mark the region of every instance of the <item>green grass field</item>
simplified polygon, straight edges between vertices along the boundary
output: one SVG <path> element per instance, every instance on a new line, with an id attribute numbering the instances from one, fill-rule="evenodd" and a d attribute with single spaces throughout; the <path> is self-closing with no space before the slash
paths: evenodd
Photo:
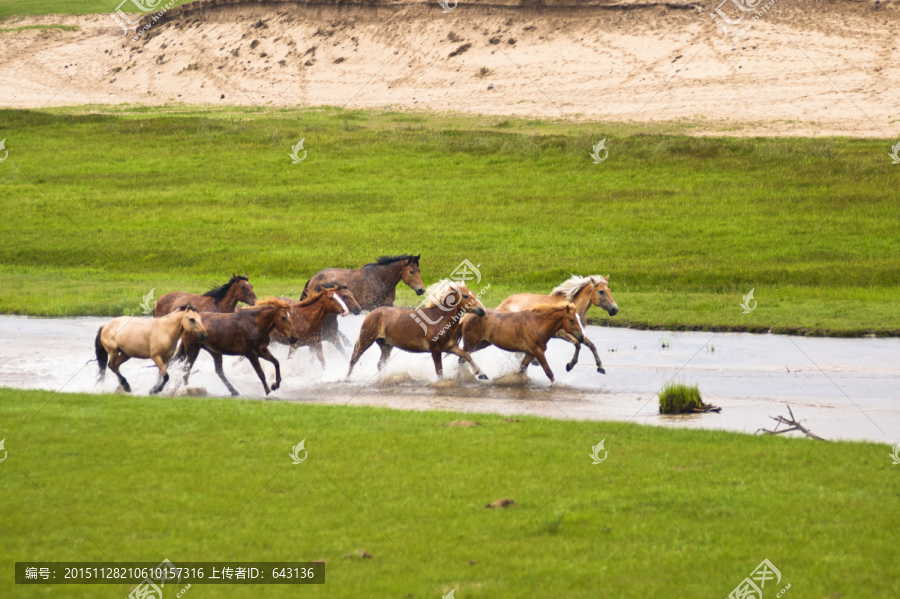
<path id="1" fill-rule="evenodd" d="M 571 422 L 525 417 L 511 423 L 498 416 L 232 400 L 59 394 L 0 389 L 0 415 L 8 458 L 0 467 L 0 568 L 11 573 L 14 560 L 96 561 L 326 560 L 326 585 L 303 588 L 302 596 L 436 598 L 457 587 L 457 598 L 592 597 L 724 597 L 766 557 L 781 571 L 788 597 L 896 597 L 900 590 L 896 566 L 896 502 L 900 485 L 884 444 L 815 441 L 596 422 Z M 10 575 L 0 578 L 0 596 L 126 597 L 127 586 L 13 587 Z M 298 594 L 287 587 L 202 586 L 188 592 L 205 597 L 285 597 Z M 309 460 L 294 467 L 288 453 L 304 438 Z M 593 466 L 588 453 L 604 438 L 607 460 Z M 483 426 L 459 429 L 442 425 L 460 419 L 481 421 Z M 517 502 L 506 510 L 483 508 L 501 497 Z M 373 559 L 343 558 L 364 548 Z"/>
<path id="2" fill-rule="evenodd" d="M 882 141 L 847 139 L 700 138 L 640 131 L 634 126 L 351 111 L 336 109 L 281 110 L 233 109 L 207 111 L 173 106 L 37 111 L 0 110 L 9 158 L 0 165 L 0 199 L 5 217 L 0 225 L 0 312 L 43 315 L 136 313 L 140 299 L 153 287 L 157 297 L 173 289 L 204 292 L 236 272 L 250 274 L 259 293 L 297 294 L 309 276 L 325 266 L 357 267 L 382 254 L 419 253 L 426 284 L 448 275 L 465 257 L 481 267 L 489 307 L 515 291 L 547 292 L 571 274 L 612 274 L 611 287 L 621 311 L 609 324 L 851 334 L 900 332 L 900 232 L 896 185 L 900 172 L 890 164 Z M 591 164 L 590 145 L 605 137 L 610 154 L 605 163 Z M 307 160 L 292 165 L 287 152 L 303 137 Z M 738 303 L 754 287 L 757 310 L 744 315 Z M 402 288 L 399 303 L 417 303 L 410 290 Z"/>
<path id="3" fill-rule="evenodd" d="M 139 8 L 131 2 L 127 1 L 123 4 L 121 0 L 3 0 L 0 4 L 0 19 L 15 16 L 34 16 L 54 14 L 93 14 L 112 13 L 122 4 L 121 9 L 126 12 L 139 12 Z M 142 0 L 148 5 L 165 6 L 170 1 Z M 185 4 L 191 0 L 175 0 L 174 6 Z"/>

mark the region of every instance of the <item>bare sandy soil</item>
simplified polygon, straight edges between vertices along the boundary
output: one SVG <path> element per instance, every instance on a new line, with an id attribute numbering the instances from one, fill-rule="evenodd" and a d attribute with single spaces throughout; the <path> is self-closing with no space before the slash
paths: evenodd
<path id="1" fill-rule="evenodd" d="M 40 30 L 0 33 L 0 105 L 19 108 L 128 103 L 155 105 L 177 102 L 193 105 L 338 106 L 543 117 L 677 125 L 692 134 L 725 133 L 732 135 L 837 135 L 894 138 L 900 136 L 898 38 L 900 23 L 897 2 L 811 2 L 807 0 L 778 0 L 734 42 L 735 26 L 725 35 L 710 16 L 719 3 L 687 4 L 636 3 L 564 6 L 461 4 L 446 14 L 437 2 L 393 4 L 371 2 L 347 5 L 206 0 L 169 11 L 137 42 L 132 29 L 126 36 L 108 15 L 8 18 L 0 27 L 46 24 L 78 25 L 79 31 Z M 740 11 L 729 1 L 721 10 L 735 20 Z M 756 12 L 746 12 L 741 29 Z"/>

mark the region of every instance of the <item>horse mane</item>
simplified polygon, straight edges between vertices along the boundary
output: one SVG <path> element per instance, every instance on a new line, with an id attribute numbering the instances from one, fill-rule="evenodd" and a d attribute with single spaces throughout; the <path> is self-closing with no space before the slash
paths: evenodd
<path id="1" fill-rule="evenodd" d="M 179 311 L 185 311 L 189 310 L 197 312 L 197 308 L 191 303 L 186 303 L 188 304 L 185 304 L 179 308 Z"/>
<path id="2" fill-rule="evenodd" d="M 274 307 L 280 309 L 289 309 L 291 305 L 288 300 L 274 297 L 268 297 L 257 301 L 255 305 L 242 307 L 241 309 L 253 309 L 269 307 Z"/>
<path id="3" fill-rule="evenodd" d="M 221 286 L 213 289 L 202 295 L 205 297 L 211 297 L 217 302 L 224 299 L 232 285 L 241 281 L 242 280 L 247 281 L 250 279 L 246 276 L 234 275 L 228 282 Z"/>
<path id="4" fill-rule="evenodd" d="M 376 259 L 376 262 L 366 264 L 365 266 L 375 266 L 386 265 L 401 261 L 412 259 L 413 263 L 418 264 L 419 260 L 419 256 L 415 256 L 407 254 L 401 254 L 403 255 L 389 256 L 381 256 Z"/>
<path id="5" fill-rule="evenodd" d="M 560 295 L 564 296 L 566 300 L 571 302 L 584 287 L 593 283 L 592 279 L 597 279 L 601 282 L 606 282 L 605 278 L 599 275 L 595 275 L 587 277 L 581 277 L 573 274 L 571 277 L 555 288 L 554 288 L 550 295 Z"/>
<path id="6" fill-rule="evenodd" d="M 454 282 L 449 279 L 442 279 L 433 284 L 426 289 L 426 300 L 422 307 L 425 308 L 431 308 L 443 303 L 446 298 L 453 292 L 457 292 L 461 293 L 461 287 L 458 283 Z"/>
<path id="7" fill-rule="evenodd" d="M 571 306 L 574 311 L 574 305 L 568 302 L 564 304 L 554 304 L 544 303 L 536 305 L 529 311 L 534 312 L 544 315 L 548 315 L 561 310 L 565 310 Z"/>

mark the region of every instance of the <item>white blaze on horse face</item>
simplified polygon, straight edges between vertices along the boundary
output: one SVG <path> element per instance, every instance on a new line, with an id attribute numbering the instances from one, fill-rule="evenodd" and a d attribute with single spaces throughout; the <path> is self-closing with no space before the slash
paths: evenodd
<path id="1" fill-rule="evenodd" d="M 334 294 L 333 297 L 341 306 L 343 311 L 342 310 L 341 316 L 348 316 L 350 312 L 346 304 L 338 294 Z"/>
<path id="2" fill-rule="evenodd" d="M 580 329 L 583 336 L 586 336 L 581 320 L 580 316 L 576 311 L 576 319 L 578 323 Z"/>

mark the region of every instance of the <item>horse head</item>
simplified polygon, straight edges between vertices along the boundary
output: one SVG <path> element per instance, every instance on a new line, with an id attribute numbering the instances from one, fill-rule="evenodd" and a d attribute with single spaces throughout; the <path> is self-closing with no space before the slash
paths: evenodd
<path id="1" fill-rule="evenodd" d="M 571 335 L 580 343 L 584 342 L 585 333 L 583 327 L 580 317 L 574 305 L 568 302 L 565 307 L 565 317 L 562 324 L 562 330 Z"/>
<path id="2" fill-rule="evenodd" d="M 236 289 L 235 294 L 238 300 L 248 305 L 255 305 L 257 298 L 252 286 L 249 282 L 249 277 L 238 277 L 237 275 L 233 275 L 233 280 L 236 279 L 235 285 Z"/>
<path id="3" fill-rule="evenodd" d="M 428 298 L 424 307 L 439 307 L 446 312 L 468 312 L 480 317 L 485 315 L 484 307 L 476 295 L 463 284 L 444 279 L 430 286 L 428 290 Z"/>
<path id="4" fill-rule="evenodd" d="M 205 341 L 208 336 L 207 332 L 203 324 L 200 316 L 196 309 L 192 304 L 188 303 L 179 309 L 184 313 L 182 317 L 182 326 L 184 330 L 189 332 L 195 336 L 201 342 Z"/>
<path id="5" fill-rule="evenodd" d="M 421 278 L 419 266 L 419 256 L 410 256 L 401 269 L 401 277 L 402 281 L 415 291 L 417 295 L 423 295 L 425 292 L 425 288 Z"/>
<path id="6" fill-rule="evenodd" d="M 336 294 L 342 299 L 350 313 L 357 315 L 362 312 L 362 308 L 348 287 L 344 285 L 339 285 Z"/>
<path id="7" fill-rule="evenodd" d="M 611 316 L 615 316 L 618 312 L 618 307 L 612 296 L 608 285 L 609 275 L 605 277 L 597 276 L 590 276 L 591 282 L 594 286 L 591 296 L 591 300 L 592 304 L 606 311 Z"/>

